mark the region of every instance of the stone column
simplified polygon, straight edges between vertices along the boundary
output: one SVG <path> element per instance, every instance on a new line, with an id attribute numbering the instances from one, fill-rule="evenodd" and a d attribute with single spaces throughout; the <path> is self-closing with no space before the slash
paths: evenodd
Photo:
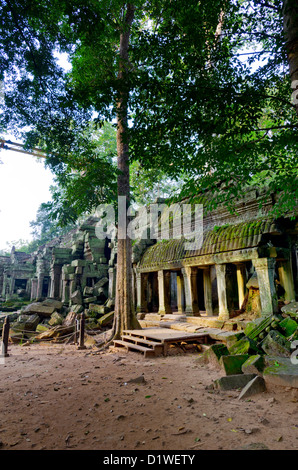
<path id="1" fill-rule="evenodd" d="M 275 258 L 261 258 L 253 260 L 253 264 L 257 273 L 259 288 L 261 304 L 262 312 L 261 311 L 262 316 L 267 316 L 277 312 L 277 298 L 274 280 L 275 270 Z"/>
<path id="2" fill-rule="evenodd" d="M 291 263 L 290 260 L 285 260 L 280 262 L 278 269 L 279 276 L 280 282 L 285 291 L 285 300 L 290 301 L 295 301 L 295 294 L 294 281 Z"/>
<path id="3" fill-rule="evenodd" d="M 13 275 L 10 280 L 9 295 L 13 295 L 14 294 L 15 284 L 15 278 Z"/>
<path id="4" fill-rule="evenodd" d="M 69 280 L 62 279 L 62 292 L 61 301 L 65 304 L 69 304 L 70 298 L 70 284 Z"/>
<path id="5" fill-rule="evenodd" d="M 31 293 L 30 300 L 33 300 L 37 298 L 37 289 L 38 279 L 35 278 L 31 280 Z"/>
<path id="6" fill-rule="evenodd" d="M 162 270 L 158 271 L 158 287 L 159 305 L 159 309 L 158 314 L 163 315 L 172 313 L 172 312 L 170 304 L 170 272 L 169 272 Z"/>
<path id="7" fill-rule="evenodd" d="M 178 313 L 181 314 L 184 312 L 184 286 L 183 277 L 182 273 L 177 273 L 177 301 Z"/>
<path id="8" fill-rule="evenodd" d="M 147 302 L 147 287 L 148 275 L 147 273 L 143 273 L 137 272 L 136 275 L 136 281 L 137 303 L 137 310 L 136 308 L 137 313 L 148 313 Z"/>
<path id="9" fill-rule="evenodd" d="M 7 276 L 8 275 L 4 274 L 3 279 L 2 293 L 1 294 L 4 299 L 6 295 Z"/>
<path id="10" fill-rule="evenodd" d="M 108 291 L 108 295 L 110 299 L 115 299 L 116 285 L 116 268 L 114 267 L 108 269 L 109 278 Z"/>
<path id="11" fill-rule="evenodd" d="M 53 298 L 59 298 L 60 292 L 60 288 L 61 270 L 61 266 L 59 265 L 53 265 L 51 271 L 51 292 L 50 297 Z"/>
<path id="12" fill-rule="evenodd" d="M 41 273 L 38 275 L 37 290 L 36 297 L 37 299 L 41 299 L 42 297 L 43 283 L 44 279 L 44 275 L 45 274 Z"/>
<path id="13" fill-rule="evenodd" d="M 219 307 L 219 319 L 221 320 L 225 320 L 229 319 L 229 312 L 227 304 L 226 280 L 226 264 L 222 264 L 218 265 L 215 265 L 216 270 L 217 282 L 218 297 Z"/>
<path id="14" fill-rule="evenodd" d="M 196 283 L 197 277 L 197 268 L 191 267 L 186 267 L 181 269 L 183 275 L 184 281 L 185 303 L 185 311 L 186 315 L 193 316 L 200 316 L 199 308 L 198 304 L 197 287 Z"/>
<path id="15" fill-rule="evenodd" d="M 203 277 L 204 297 L 205 309 L 207 316 L 212 316 L 213 314 L 212 299 L 212 287 L 211 280 L 210 267 L 206 267 L 203 271 Z"/>
<path id="16" fill-rule="evenodd" d="M 237 269 L 237 275 L 238 293 L 239 305 L 239 309 L 241 309 L 242 305 L 243 304 L 246 292 L 246 272 L 245 265 L 241 263 L 236 265 Z"/>

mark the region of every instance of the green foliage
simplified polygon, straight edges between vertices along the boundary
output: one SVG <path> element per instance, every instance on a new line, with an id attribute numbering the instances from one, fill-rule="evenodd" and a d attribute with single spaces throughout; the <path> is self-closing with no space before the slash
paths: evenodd
<path id="1" fill-rule="evenodd" d="M 275 216 L 295 211 L 298 193 L 297 176 L 297 113 L 291 101 L 291 87 L 283 31 L 283 2 L 279 0 L 194 1 L 136 0 L 129 55 L 123 67 L 127 73 L 119 80 L 119 39 L 124 29 L 127 4 L 116 0 L 84 1 L 12 0 L 0 4 L 0 78 L 5 76 L 6 86 L 5 106 L 0 116 L 0 127 L 21 134 L 28 147 L 39 146 L 48 154 L 47 163 L 56 174 L 57 186 L 53 194 L 53 203 L 47 206 L 62 223 L 76 219 L 79 214 L 90 211 L 101 202 L 115 201 L 117 171 L 112 157 L 116 155 L 116 148 L 100 150 L 93 133 L 105 122 L 116 118 L 120 97 L 127 96 L 129 131 L 126 137 L 130 162 L 136 162 L 132 168 L 132 180 L 136 198 L 142 199 L 143 188 L 155 192 L 160 177 L 179 181 L 183 176 L 182 198 L 207 191 L 213 193 L 212 206 L 224 200 L 230 207 L 235 196 L 243 194 L 246 186 L 255 186 L 271 194 L 275 192 Z M 57 63 L 57 51 L 68 53 L 71 69 L 66 73 Z M 139 185 L 136 175 L 140 167 L 148 184 Z"/>

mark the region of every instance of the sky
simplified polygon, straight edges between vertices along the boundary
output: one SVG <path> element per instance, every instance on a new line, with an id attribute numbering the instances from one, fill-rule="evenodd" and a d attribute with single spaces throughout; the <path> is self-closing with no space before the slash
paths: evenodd
<path id="1" fill-rule="evenodd" d="M 36 219 L 37 211 L 41 203 L 47 202 L 51 200 L 50 186 L 53 184 L 53 175 L 50 170 L 45 168 L 43 160 L 29 155 L 7 150 L 1 149 L 0 154 L 0 160 L 4 163 L 0 165 L 0 250 L 7 250 L 7 243 L 11 243 L 18 240 L 31 241 L 33 238 L 31 234 L 30 222 Z M 70 65 L 67 60 L 67 54 L 56 54 L 57 61 L 66 71 L 70 69 Z M 4 92 L 3 83 L 0 81 L 0 105 Z M 19 143 L 13 136 L 2 136 L 4 139 Z"/>
<path id="2" fill-rule="evenodd" d="M 41 203 L 51 201 L 50 187 L 53 183 L 53 175 L 50 170 L 45 168 L 43 160 L 26 154 L 2 149 L 0 153 L 0 160 L 3 162 L 0 165 L 0 250 L 7 249 L 7 244 L 20 239 L 31 241 L 32 239 L 30 221 L 35 220 L 37 211 Z"/>

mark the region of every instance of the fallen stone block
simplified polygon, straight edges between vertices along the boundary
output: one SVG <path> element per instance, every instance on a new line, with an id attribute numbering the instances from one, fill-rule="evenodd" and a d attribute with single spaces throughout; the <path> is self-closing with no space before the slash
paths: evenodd
<path id="1" fill-rule="evenodd" d="M 267 355 L 273 355 L 285 357 L 289 357 L 291 350 L 291 343 L 279 332 L 272 329 L 261 343 L 261 347 Z"/>
<path id="2" fill-rule="evenodd" d="M 90 305 L 89 303 L 89 310 L 92 312 L 103 315 L 109 312 L 109 308 L 104 305 L 99 305 L 91 303 Z"/>
<path id="3" fill-rule="evenodd" d="M 245 336 L 252 339 L 256 339 L 260 333 L 264 331 L 266 327 L 268 327 L 274 319 L 275 318 L 270 315 L 265 317 L 261 317 L 249 323 L 246 327 L 244 331 Z"/>
<path id="4" fill-rule="evenodd" d="M 298 353 L 293 352 L 293 357 L 289 358 L 281 357 L 270 357 L 266 358 L 266 361 L 269 365 L 264 369 L 263 374 L 266 383 L 271 384 L 269 385 L 284 386 L 298 388 Z"/>
<path id="5" fill-rule="evenodd" d="M 71 307 L 71 311 L 77 314 L 81 313 L 81 311 L 82 313 L 84 309 L 83 305 L 74 305 Z"/>
<path id="6" fill-rule="evenodd" d="M 243 337 L 244 333 L 243 332 L 227 331 L 222 331 L 219 329 L 214 329 L 214 332 L 212 329 L 210 332 L 210 338 L 220 341 L 225 344 L 228 348 Z"/>
<path id="7" fill-rule="evenodd" d="M 43 306 L 48 306 L 52 307 L 56 310 L 59 311 L 61 310 L 63 306 L 63 302 L 60 301 L 55 299 L 50 298 L 46 298 L 42 303 Z"/>
<path id="8" fill-rule="evenodd" d="M 242 365 L 242 372 L 245 374 L 253 374 L 251 373 L 258 375 L 262 373 L 265 367 L 265 361 L 264 356 L 258 355 L 251 355 Z"/>
<path id="9" fill-rule="evenodd" d="M 36 314 L 31 314 L 33 315 L 20 315 L 17 320 L 17 321 L 11 324 L 11 329 L 15 332 L 20 332 L 35 331 L 35 330 L 37 326 L 40 321 L 40 317 Z"/>
<path id="10" fill-rule="evenodd" d="M 217 368 L 221 368 L 220 361 L 219 363 L 220 359 L 223 355 L 228 355 L 229 353 L 228 349 L 225 345 L 221 344 L 214 344 L 209 347 L 209 348 L 195 361 L 200 363 L 201 364 L 208 364 Z"/>
<path id="11" fill-rule="evenodd" d="M 51 317 L 48 323 L 50 326 L 54 326 L 61 325 L 63 323 L 64 319 L 64 317 L 60 314 L 58 312 L 54 312 L 51 316 Z"/>
<path id="12" fill-rule="evenodd" d="M 242 370 L 242 366 L 249 357 L 250 356 L 246 354 L 244 355 L 224 355 L 221 357 L 219 362 L 222 369 L 225 373 L 227 375 L 243 374 Z"/>
<path id="13" fill-rule="evenodd" d="M 291 302 L 281 308 L 281 311 L 286 314 L 289 315 L 294 318 L 298 318 L 298 302 L 292 301 L 294 302 Z"/>
<path id="14" fill-rule="evenodd" d="M 97 289 L 102 287 L 106 285 L 109 281 L 110 280 L 106 277 L 104 277 L 98 281 L 94 286 L 94 288 L 96 288 Z"/>
<path id="15" fill-rule="evenodd" d="M 255 378 L 254 378 L 249 382 L 247 384 L 242 390 L 238 398 L 239 400 L 244 399 L 249 397 L 266 391 L 266 386 L 265 381 L 263 377 L 257 375 Z"/>
<path id="16" fill-rule="evenodd" d="M 98 325 L 102 327 L 108 324 L 113 321 L 114 313 L 115 312 L 110 312 L 104 315 L 97 321 Z"/>
<path id="17" fill-rule="evenodd" d="M 86 297 L 93 296 L 94 290 L 94 289 L 95 288 L 91 287 L 86 286 L 84 289 L 83 294 Z"/>
<path id="18" fill-rule="evenodd" d="M 93 297 L 88 297 L 84 299 L 84 303 L 88 304 L 96 302 L 97 298 L 96 296 L 91 296 Z"/>
<path id="19" fill-rule="evenodd" d="M 51 305 L 51 306 L 42 305 L 42 303 L 31 303 L 33 304 L 29 304 L 23 311 L 24 314 L 37 314 L 42 317 L 50 317 L 55 310 L 55 307 Z"/>
<path id="20" fill-rule="evenodd" d="M 242 388 L 246 386 L 256 375 L 254 374 L 238 374 L 234 375 L 224 376 L 218 379 L 213 382 L 214 386 L 214 388 L 222 390 L 230 390 Z"/>
<path id="21" fill-rule="evenodd" d="M 76 291 L 72 293 L 70 297 L 71 303 L 73 305 L 81 305 L 82 303 L 82 296 L 80 291 L 78 290 L 76 290 Z"/>
<path id="22" fill-rule="evenodd" d="M 289 317 L 288 317 L 284 319 L 279 323 L 279 327 L 283 330 L 283 333 L 285 337 L 289 337 L 297 330 L 298 326 L 297 322 L 291 318 Z"/>
<path id="23" fill-rule="evenodd" d="M 47 331 L 51 328 L 48 325 L 41 323 L 37 325 L 36 330 L 37 333 L 41 333 L 45 331 Z"/>
<path id="24" fill-rule="evenodd" d="M 238 341 L 228 348 L 231 355 L 233 355 L 255 353 L 258 351 L 257 342 L 247 337 L 243 337 L 245 338 L 242 338 Z"/>

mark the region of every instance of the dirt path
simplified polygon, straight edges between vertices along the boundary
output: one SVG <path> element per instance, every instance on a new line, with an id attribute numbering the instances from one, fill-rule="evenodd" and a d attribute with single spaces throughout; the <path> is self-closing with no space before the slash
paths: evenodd
<path id="1" fill-rule="evenodd" d="M 221 392 L 206 389 L 213 380 L 221 376 L 220 372 L 197 364 L 198 353 L 192 354 L 146 359 L 138 353 L 115 350 L 99 354 L 92 350 L 79 351 L 70 345 L 32 345 L 25 347 L 13 345 L 9 348 L 10 355 L 0 367 L 0 445 L 3 450 L 148 450 L 233 450 L 243 448 L 261 448 L 265 446 L 270 449 L 291 450 L 298 448 L 298 391 L 294 389 L 273 389 L 245 401 L 238 401 L 239 391 Z M 142 383 L 134 383 L 129 381 L 141 376 L 145 379 Z"/>

